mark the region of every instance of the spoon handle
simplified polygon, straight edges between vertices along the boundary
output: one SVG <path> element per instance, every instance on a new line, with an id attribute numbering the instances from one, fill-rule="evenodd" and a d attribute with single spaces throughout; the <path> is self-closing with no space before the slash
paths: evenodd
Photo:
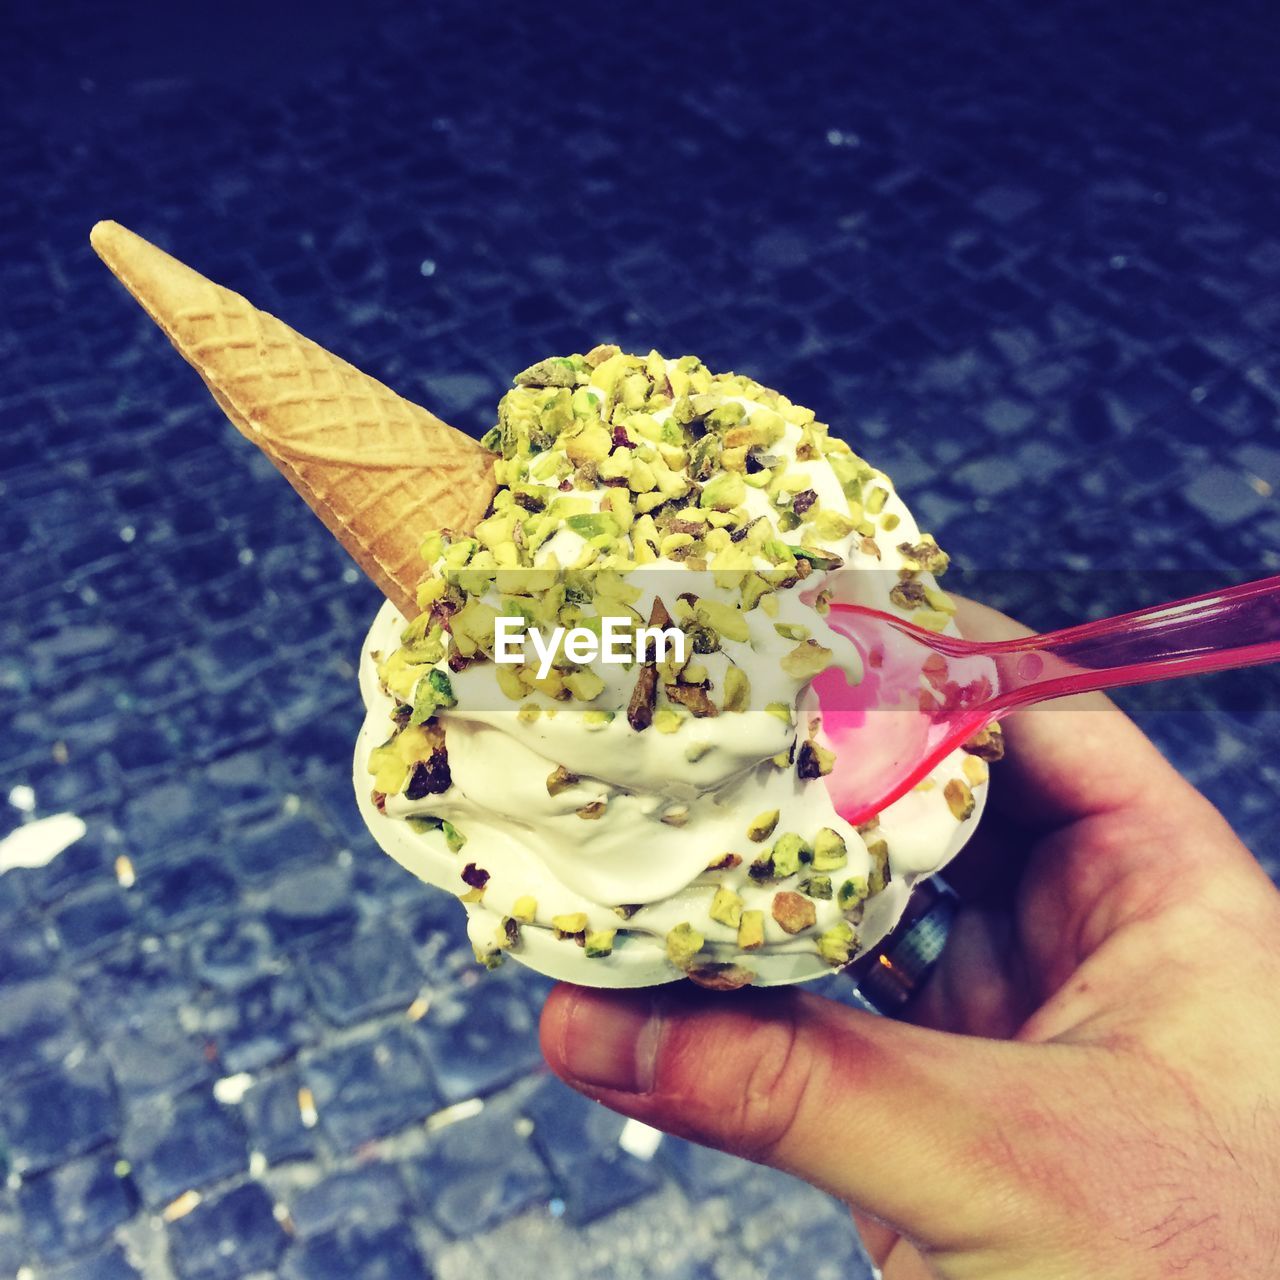
<path id="1" fill-rule="evenodd" d="M 1147 682 L 1280 660 L 1280 579 L 1280 575 L 1099 621 L 1025 638 L 983 646 L 984 651 L 995 660 L 999 674 L 997 701 L 1003 709 L 1066 694 Z"/>

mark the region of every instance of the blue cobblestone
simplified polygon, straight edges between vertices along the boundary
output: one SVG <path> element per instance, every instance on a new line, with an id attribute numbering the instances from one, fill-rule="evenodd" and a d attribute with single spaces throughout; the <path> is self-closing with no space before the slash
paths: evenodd
<path id="1" fill-rule="evenodd" d="M 177 1016 L 151 1013 L 127 1021 L 113 1022 L 101 1042 L 102 1050 L 111 1067 L 120 1094 L 131 1097 L 160 1092 L 180 1092 L 210 1077 L 212 1068 L 210 1044 L 204 1035 L 186 1029 Z"/>
<path id="2" fill-rule="evenodd" d="M 167 930 L 190 922 L 212 918 L 235 903 L 238 892 L 234 879 L 224 868 L 219 858 L 211 855 L 192 859 L 159 869 L 142 880 L 141 887 L 147 904 L 145 913 L 148 925 L 158 930 Z"/>
<path id="3" fill-rule="evenodd" d="M 321 831 L 305 819 L 293 818 L 276 820 L 240 831 L 225 852 L 228 863 L 247 880 L 253 882 L 269 882 L 285 873 L 321 862 L 332 855 L 332 846 Z"/>
<path id="4" fill-rule="evenodd" d="M 522 981 L 480 982 L 436 999 L 422 1025 L 438 1080 L 447 1100 L 455 1101 L 478 1094 L 488 1093 L 536 1067 L 540 1060 L 535 1022 Z"/>
<path id="5" fill-rule="evenodd" d="M 375 1231 L 367 1228 L 355 1227 L 338 1229 L 296 1244 L 284 1258 L 280 1273 L 287 1280 L 430 1280 L 430 1273 L 411 1237 L 395 1226 Z"/>
<path id="6" fill-rule="evenodd" d="M 426 907 L 440 894 L 435 889 L 413 876 L 405 876 L 399 864 L 381 854 L 381 850 L 362 848 L 356 857 L 352 871 L 352 883 L 363 910 L 376 918 L 390 911 L 403 909 L 411 915 L 414 909 Z"/>
<path id="7" fill-rule="evenodd" d="M 283 970 L 283 961 L 277 957 L 270 931 L 259 921 L 249 916 L 237 916 L 213 922 L 192 938 L 189 951 L 189 961 L 192 971 L 200 981 L 218 989 L 234 990 L 246 985 L 264 972 Z"/>
<path id="8" fill-rule="evenodd" d="M 251 1148 L 260 1153 L 271 1163 L 311 1156 L 315 1151 L 315 1136 L 313 1130 L 304 1122 L 299 1101 L 300 1080 L 294 1071 L 287 1072 L 256 1083 L 245 1095 L 242 1105 L 242 1116 L 247 1129 Z"/>
<path id="9" fill-rule="evenodd" d="M 474 1235 L 537 1203 L 548 1202 L 554 1189 L 548 1169 L 521 1129 L 519 1111 L 508 1101 L 486 1106 L 480 1114 L 454 1123 L 434 1135 L 425 1153 L 407 1166 L 406 1173 L 420 1203 L 430 1205 L 433 1218 L 448 1234 L 459 1237 Z"/>
<path id="10" fill-rule="evenodd" d="M 0 919 L 7 921 L 13 920 L 19 911 L 28 905 L 29 899 L 26 882 L 19 870 L 0 877 Z M 6 835 L 19 824 L 16 820 L 11 823 L 7 822 L 1 827 Z"/>
<path id="11" fill-rule="evenodd" d="M 788 1224 L 781 1230 L 776 1229 L 766 1232 L 748 1232 L 743 1242 L 753 1260 L 765 1276 L 787 1276 L 803 1273 L 817 1280 L 844 1280 L 864 1272 L 865 1256 L 849 1228 L 847 1212 L 834 1204 L 810 1206 L 802 1221 Z M 779 1194 L 786 1195 L 785 1186 L 780 1178 L 770 1180 L 771 1196 L 760 1208 L 760 1212 L 767 1213 Z M 739 1207 L 746 1216 L 751 1211 L 739 1201 Z M 757 1242 L 752 1235 L 764 1237 Z"/>
<path id="12" fill-rule="evenodd" d="M 114 1229 L 133 1215 L 136 1196 L 128 1179 L 116 1173 L 116 1152 L 107 1149 L 24 1181 L 17 1194 L 27 1239 L 38 1257 L 52 1262 L 99 1245 Z"/>
<path id="13" fill-rule="evenodd" d="M 734 1187 L 752 1172 L 752 1167 L 740 1158 L 711 1150 L 676 1138 L 664 1138 L 659 1150 L 659 1157 L 673 1172 L 691 1198 L 700 1199 L 706 1196 L 723 1193 L 732 1194 Z"/>
<path id="14" fill-rule="evenodd" d="M 219 814 L 245 815 L 262 812 L 279 804 L 279 778 L 274 775 L 260 755 L 251 751 L 222 757 L 212 762 L 202 773 L 205 794 L 217 803 Z"/>
<path id="15" fill-rule="evenodd" d="M 0 984 L 10 984 L 38 978 L 51 970 L 55 962 L 56 939 L 51 942 L 46 926 L 33 916 L 8 920 L 0 934 Z"/>
<path id="16" fill-rule="evenodd" d="M 127 851 L 144 867 L 148 861 L 161 859 L 165 850 L 182 847 L 188 842 L 205 843 L 211 831 L 217 829 L 218 811 L 208 804 L 192 782 L 179 776 L 133 792 L 125 806 L 123 829 Z"/>
<path id="17" fill-rule="evenodd" d="M 101 1250 L 85 1254 L 72 1263 L 58 1268 L 50 1274 L 54 1280 L 139 1280 L 142 1274 L 128 1258 L 124 1250 L 118 1246 L 109 1246 Z"/>
<path id="18" fill-rule="evenodd" d="M 627 1153 L 617 1144 L 624 1124 L 623 1119 L 575 1093 L 558 1080 L 548 1078 L 523 1107 L 534 1124 L 534 1140 L 550 1164 L 566 1207 L 566 1216 L 574 1223 L 586 1223 L 629 1203 L 657 1188 L 661 1176 L 654 1166 Z"/>
<path id="19" fill-rule="evenodd" d="M 290 1202 L 291 1217 L 299 1234 L 306 1238 L 330 1233 L 339 1228 L 352 1226 L 367 1230 L 375 1230 L 393 1225 L 403 1217 L 409 1208 L 409 1198 L 405 1186 L 394 1167 L 384 1163 L 372 1162 L 325 1178 L 296 1195 Z"/>
<path id="20" fill-rule="evenodd" d="M 305 990 L 297 976 L 261 977 L 231 993 L 211 998 L 204 1007 L 201 1026 L 215 1046 L 219 1059 L 230 1072 L 251 1071 L 283 1060 L 314 1038 L 309 1020 Z"/>
<path id="21" fill-rule="evenodd" d="M 352 937 L 320 946 L 299 957 L 308 988 L 317 1007 L 328 1020 L 339 1026 L 350 1025 L 379 1013 L 406 1006 L 412 1001 L 423 979 L 409 943 L 398 931 L 384 924 L 378 929 L 365 931 Z"/>
<path id="22" fill-rule="evenodd" d="M 439 1094 L 428 1069 L 417 1035 L 402 1027 L 395 1027 L 369 1038 L 311 1055 L 303 1062 L 302 1075 L 313 1091 L 322 1127 L 340 1148 L 349 1149 L 402 1127 L 431 1113 L 439 1104 Z"/>
<path id="23" fill-rule="evenodd" d="M 85 836 L 73 844 L 52 863 L 45 867 L 25 872 L 29 894 L 34 900 L 44 903 L 58 902 L 74 889 L 99 884 L 109 870 L 119 849 L 113 834 L 98 823 L 91 823 Z M 37 797 L 43 793 L 37 789 Z"/>
<path id="24" fill-rule="evenodd" d="M 76 1055 L 56 1068 L 18 1083 L 8 1084 L 0 1098 L 0 1131 L 7 1141 L 9 1164 L 20 1173 L 43 1169 L 86 1151 L 118 1131 L 117 1103 L 110 1073 L 101 1061 Z"/>
<path id="25" fill-rule="evenodd" d="M 232 1280 L 259 1271 L 273 1271 L 287 1242 L 285 1234 L 274 1216 L 272 1198 L 258 1183 L 248 1182 L 200 1205 L 172 1225 L 169 1231 L 170 1253 L 174 1269 L 181 1280 Z"/>
<path id="26" fill-rule="evenodd" d="M 178 949 L 155 937 L 132 933 L 109 951 L 94 958 L 93 966 L 82 971 L 79 977 L 81 1004 L 87 1019 L 100 1028 L 109 1028 L 130 1020 L 149 1017 L 176 1017 L 177 1011 L 190 997 L 189 985 L 181 966 L 181 954 Z"/>
<path id="27" fill-rule="evenodd" d="M 317 935 L 342 931 L 354 922 L 355 914 L 349 874 L 343 869 L 328 866 L 309 871 L 297 871 L 278 877 L 269 890 L 265 918 L 275 941 L 282 946 L 315 939 Z"/>
<path id="28" fill-rule="evenodd" d="M 44 978 L 6 988 L 0 1004 L 0 1065 L 7 1081 L 46 1064 L 60 1061 L 77 1043 L 79 1034 L 74 1016 L 74 993 L 72 987 L 58 978 Z"/>
<path id="29" fill-rule="evenodd" d="M 17 1274 L 28 1256 L 28 1248 L 23 1236 L 21 1221 L 10 1196 L 6 1193 L 0 1196 L 0 1268 L 3 1274 Z"/>
<path id="30" fill-rule="evenodd" d="M 64 898 L 51 913 L 65 949 L 78 956 L 88 955 L 107 947 L 134 924 L 134 903 L 127 892 L 111 882 Z"/>
<path id="31" fill-rule="evenodd" d="M 247 1167 L 246 1139 L 241 1122 L 231 1110 L 219 1104 L 208 1089 L 197 1089 L 169 1098 L 149 1098 L 131 1106 L 122 1142 L 124 1155 L 130 1160 L 144 1200 L 150 1206 L 163 1205 L 186 1190 L 200 1187 L 242 1171 Z"/>

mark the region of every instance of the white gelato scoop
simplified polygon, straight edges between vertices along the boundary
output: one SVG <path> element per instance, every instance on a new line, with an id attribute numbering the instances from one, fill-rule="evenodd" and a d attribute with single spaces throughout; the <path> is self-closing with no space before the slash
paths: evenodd
<path id="1" fill-rule="evenodd" d="M 932 579 L 947 559 L 918 529 L 889 482 L 788 400 L 741 377 L 709 374 L 697 361 L 628 357 L 606 347 L 583 357 L 544 362 L 519 377 L 487 442 L 503 453 L 493 511 L 470 538 L 445 531 L 425 544 L 430 567 L 419 598 L 425 612 L 410 625 L 389 603 L 378 615 L 361 652 L 360 678 L 367 714 L 356 748 L 355 785 L 362 813 L 379 845 L 410 871 L 464 901 L 477 957 L 492 965 L 507 954 L 549 976 L 591 986 L 643 986 L 690 976 L 709 985 L 780 984 L 821 976 L 879 941 L 900 918 L 913 883 L 943 866 L 968 840 L 986 799 L 986 764 L 960 750 L 874 822 L 855 830 L 836 813 L 823 778 L 833 763 L 810 682 L 818 669 L 838 665 L 855 684 L 862 675 L 857 652 L 824 624 L 825 601 L 844 598 L 950 630 L 950 603 Z M 494 618 L 521 613 L 523 626 L 596 610 L 649 619 L 654 604 L 698 643 L 691 658 L 654 666 L 644 701 L 641 664 L 581 666 L 560 655 L 555 669 L 495 664 Z M 958 813 L 945 793 L 955 779 L 974 803 Z M 547 571 L 536 586 L 513 585 L 506 571 Z M 871 732 L 856 749 L 875 749 Z"/>

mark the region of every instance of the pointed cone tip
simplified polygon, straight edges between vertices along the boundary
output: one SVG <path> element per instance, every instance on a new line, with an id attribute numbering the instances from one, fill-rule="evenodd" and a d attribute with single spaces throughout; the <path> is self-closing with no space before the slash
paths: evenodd
<path id="1" fill-rule="evenodd" d="M 124 241 L 141 239 L 120 224 L 112 220 L 100 220 L 92 227 L 89 237 L 91 246 L 103 261 L 112 267 L 112 259 L 116 257 Z"/>
<path id="2" fill-rule="evenodd" d="M 90 233 L 90 243 L 104 264 L 175 344 L 182 348 L 174 329 L 176 314 L 200 289 L 218 286 L 136 233 L 114 221 L 104 220 L 95 224 Z"/>
<path id="3" fill-rule="evenodd" d="M 89 238 L 91 244 L 95 249 L 100 251 L 116 231 L 122 229 L 119 223 L 112 220 L 98 220 L 91 229 Z"/>

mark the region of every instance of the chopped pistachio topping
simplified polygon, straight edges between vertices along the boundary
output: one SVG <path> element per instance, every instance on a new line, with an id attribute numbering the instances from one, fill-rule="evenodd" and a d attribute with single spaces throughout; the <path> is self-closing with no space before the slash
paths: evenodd
<path id="1" fill-rule="evenodd" d="M 788 675 L 798 679 L 807 679 L 817 676 L 830 665 L 834 656 L 831 650 L 811 639 L 801 642 L 789 653 L 782 658 L 781 663 L 783 669 Z"/>
<path id="2" fill-rule="evenodd" d="M 748 825 L 746 830 L 747 838 L 753 842 L 762 842 L 770 837 L 777 825 L 779 818 L 779 810 L 773 809 L 758 814 Z"/>
<path id="3" fill-rule="evenodd" d="M 836 891 L 836 900 L 841 909 L 845 911 L 852 910 L 866 899 L 869 893 L 868 878 L 858 876 L 845 880 Z"/>
<path id="4" fill-rule="evenodd" d="M 470 535 L 444 529 L 427 534 L 419 545 L 428 570 L 417 595 L 422 614 L 407 626 L 400 651 L 382 667 L 383 680 L 408 704 L 417 723 L 454 704 L 443 667 L 491 660 L 497 610 L 484 598 L 499 571 L 523 570 L 532 574 L 527 587 L 513 587 L 528 623 L 589 620 L 604 579 L 661 558 L 736 575 L 738 599 L 697 599 L 686 624 L 700 653 L 749 639 L 745 614 L 759 604 L 776 613 L 775 592 L 817 570 L 839 567 L 842 556 L 817 544 L 869 534 L 890 493 L 887 484 L 869 484 L 878 475 L 807 410 L 740 374 L 713 374 L 694 356 L 668 361 L 655 351 L 640 357 L 603 345 L 583 355 L 544 358 L 517 374 L 483 443 L 496 452 L 497 488 L 490 510 Z M 575 668 L 560 656 L 554 676 L 535 681 L 506 668 L 497 673 L 504 694 L 520 703 L 534 693 L 591 703 L 603 690 L 594 672 Z M 780 626 L 800 642 L 782 663 L 794 678 L 808 679 L 826 666 L 832 656 L 793 621 Z M 791 473 L 786 462 L 792 449 L 796 462 L 826 460 L 844 492 L 844 511 L 822 497 L 806 472 Z M 564 586 L 556 571 L 589 567 L 595 580 L 581 583 L 580 617 L 564 619 L 555 592 Z M 930 537 L 902 543 L 904 566 L 940 573 L 947 560 Z M 730 666 L 718 711 L 746 711 L 751 690 L 744 674 Z M 548 557 L 547 546 L 563 532 L 578 540 L 563 550 L 574 558 Z M 751 507 L 752 490 L 763 490 L 775 514 L 766 517 Z M 793 541 L 782 536 L 789 527 L 800 530 Z"/>
<path id="5" fill-rule="evenodd" d="M 833 893 L 831 878 L 826 875 L 814 874 L 801 882 L 799 888 L 801 892 L 814 899 L 831 900 Z"/>
<path id="6" fill-rule="evenodd" d="M 577 784 L 580 780 L 578 776 L 570 772 L 563 766 L 557 766 L 548 776 L 546 783 L 546 788 L 549 795 L 554 797 L 563 791 Z"/>
<path id="7" fill-rule="evenodd" d="M 687 923 L 680 923 L 669 931 L 666 937 L 666 954 L 672 964 L 681 969 L 687 969 L 694 956 L 703 948 L 704 936 Z"/>
<path id="8" fill-rule="evenodd" d="M 557 937 L 563 939 L 583 934 L 588 927 L 588 918 L 585 912 L 560 914 L 552 917 L 551 923 Z"/>
<path id="9" fill-rule="evenodd" d="M 954 816 L 960 821 L 965 821 L 973 814 L 975 806 L 975 800 L 969 785 L 961 779 L 953 778 L 945 784 L 944 795 L 948 806 Z"/>
<path id="10" fill-rule="evenodd" d="M 743 910 L 743 899 L 736 893 L 723 885 L 716 890 L 709 912 L 712 919 L 736 929 L 741 921 Z"/>
<path id="11" fill-rule="evenodd" d="M 755 972 L 740 965 L 716 962 L 697 964 L 688 971 L 689 978 L 697 984 L 709 989 L 723 991 L 736 990 L 753 982 L 756 976 Z"/>
<path id="12" fill-rule="evenodd" d="M 737 945 L 741 951 L 751 951 L 759 949 L 764 944 L 764 912 L 759 910 L 743 910 L 738 929 Z"/>
<path id="13" fill-rule="evenodd" d="M 925 533 L 917 544 L 905 542 L 898 545 L 898 550 L 904 556 L 905 566 L 917 570 L 923 570 L 940 576 L 948 567 L 949 557 L 940 548 L 932 536 Z"/>
<path id="14" fill-rule="evenodd" d="M 992 723 L 961 745 L 963 750 L 977 757 L 990 762 L 1000 760 L 1004 753 L 1003 731 L 998 723 Z"/>
<path id="15" fill-rule="evenodd" d="M 814 839 L 812 864 L 815 871 L 829 871 L 839 869 L 847 864 L 847 847 L 844 838 L 831 828 L 825 827 L 819 830 Z"/>
<path id="16" fill-rule="evenodd" d="M 456 705 L 451 683 L 446 673 L 434 668 L 418 681 L 415 692 L 410 724 L 419 725 L 424 723 L 433 716 L 438 708 L 448 708 Z"/>
<path id="17" fill-rule="evenodd" d="M 799 893 L 788 891 L 781 891 L 773 895 L 771 910 L 774 919 L 787 933 L 796 934 L 816 924 L 816 909 L 811 899 Z"/>
<path id="18" fill-rule="evenodd" d="M 679 730 L 685 718 L 673 707 L 661 707 L 655 712 L 652 723 L 654 728 L 660 733 L 673 734 Z"/>
<path id="19" fill-rule="evenodd" d="M 845 921 L 841 921 L 819 935 L 817 942 L 818 951 L 823 960 L 834 967 L 841 967 L 849 963 L 856 953 L 856 935 L 851 925 Z"/>
<path id="20" fill-rule="evenodd" d="M 586 932 L 584 940 L 584 948 L 587 958 L 602 958 L 612 953 L 616 930 L 590 930 Z"/>
<path id="21" fill-rule="evenodd" d="M 750 682 L 745 672 L 737 665 L 730 665 L 725 674 L 723 708 L 724 712 L 743 712 L 749 709 L 751 689 Z"/>
<path id="22" fill-rule="evenodd" d="M 781 879 L 796 873 L 803 863 L 808 863 L 812 858 L 812 847 L 795 833 L 786 833 L 775 842 L 770 853 L 772 873 L 775 878 Z"/>
<path id="23" fill-rule="evenodd" d="M 889 850 L 887 842 L 883 838 L 871 840 L 867 844 L 867 852 L 872 857 L 873 866 L 868 882 L 868 891 L 873 894 L 881 892 L 891 880 L 891 872 L 889 864 Z"/>
<path id="24" fill-rule="evenodd" d="M 836 756 L 834 752 L 811 739 L 806 741 L 800 745 L 797 757 L 797 775 L 803 779 L 812 779 L 828 775 L 835 768 Z"/>

